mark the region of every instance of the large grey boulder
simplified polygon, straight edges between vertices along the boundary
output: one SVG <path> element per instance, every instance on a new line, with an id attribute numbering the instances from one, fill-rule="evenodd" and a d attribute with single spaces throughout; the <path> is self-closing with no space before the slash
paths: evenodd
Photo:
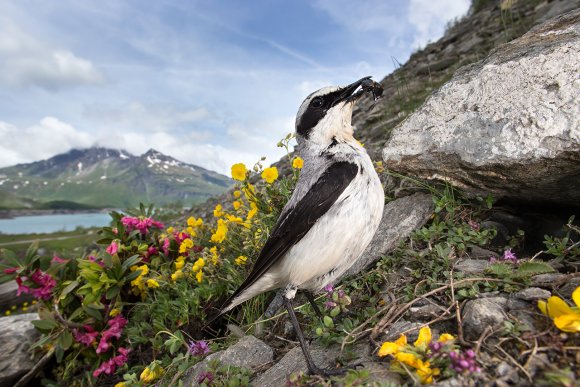
<path id="1" fill-rule="evenodd" d="M 446 180 L 474 195 L 491 193 L 497 198 L 547 202 L 576 206 L 580 203 L 580 69 L 580 10 L 577 9 L 534 28 L 523 36 L 494 50 L 485 60 L 462 69 L 393 132 L 383 151 L 385 166 L 392 170 L 436 181 Z"/>
<path id="2" fill-rule="evenodd" d="M 30 321 L 39 319 L 38 314 L 33 313 L 2 317 L 0 319 L 0 358 L 0 387 L 8 386 L 12 386 L 19 378 L 32 369 L 35 364 L 29 351 L 31 344 L 38 338 L 39 334 Z"/>

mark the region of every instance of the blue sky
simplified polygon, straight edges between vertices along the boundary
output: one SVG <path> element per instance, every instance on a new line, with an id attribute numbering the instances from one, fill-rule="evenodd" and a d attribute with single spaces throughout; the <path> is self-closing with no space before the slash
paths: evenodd
<path id="1" fill-rule="evenodd" d="M 126 1 L 114 0 L 2 0 L 0 7 L 0 167 L 47 158 L 71 149 L 97 145 L 122 149 L 138 155 L 152 148 L 184 161 L 229 174 L 229 166 L 237 162 L 254 163 L 262 156 L 267 156 L 267 162 L 274 162 L 284 153 L 275 144 L 294 128 L 294 117 L 303 97 L 322 86 L 347 84 L 363 76 L 371 75 L 378 81 L 393 70 L 393 58 L 404 64 L 412 52 L 441 37 L 448 21 L 466 14 L 470 0 L 315 0 L 201 1 L 187 0 Z"/>

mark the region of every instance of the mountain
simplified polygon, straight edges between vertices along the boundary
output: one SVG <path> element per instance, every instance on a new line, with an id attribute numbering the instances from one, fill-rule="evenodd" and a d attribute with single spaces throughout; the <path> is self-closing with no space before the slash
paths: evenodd
<path id="1" fill-rule="evenodd" d="M 57 206 L 78 208 L 79 206 L 123 208 L 135 206 L 140 202 L 161 205 L 178 202 L 188 205 L 198 204 L 210 197 L 222 193 L 230 187 L 233 182 L 228 177 L 200 167 L 182 162 L 152 149 L 140 156 L 135 156 L 125 151 L 96 147 L 86 149 L 74 149 L 66 153 L 57 155 L 49 159 L 0 169 L 0 208 L 33 208 Z"/>

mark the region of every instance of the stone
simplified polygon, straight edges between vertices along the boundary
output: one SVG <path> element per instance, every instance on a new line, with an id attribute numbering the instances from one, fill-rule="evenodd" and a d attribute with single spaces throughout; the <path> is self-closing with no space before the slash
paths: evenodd
<path id="1" fill-rule="evenodd" d="M 499 258 L 499 254 L 493 251 L 482 248 L 474 245 L 475 246 L 470 246 L 469 253 L 469 257 L 474 260 L 482 260 L 488 261 L 492 257 Z"/>
<path id="2" fill-rule="evenodd" d="M 521 37 L 497 48 L 484 60 L 457 71 L 452 79 L 431 96 L 421 107 L 392 132 L 392 136 L 383 149 L 385 167 L 396 172 L 420 177 L 433 182 L 446 181 L 474 196 L 489 194 L 514 201 L 575 206 L 580 202 L 580 190 L 570 181 L 580 181 L 580 98 L 577 69 L 580 62 L 580 10 L 577 9 L 534 28 Z"/>
<path id="3" fill-rule="evenodd" d="M 30 301 L 34 299 L 30 294 L 21 294 L 20 296 L 16 296 L 18 287 L 15 281 L 8 281 L 0 285 L 0 309 L 8 309 L 10 306 L 22 304 L 23 302 Z"/>
<path id="4" fill-rule="evenodd" d="M 542 287 L 546 288 L 546 287 L 550 288 L 554 286 L 553 285 L 567 277 L 565 274 L 557 273 L 547 273 L 545 274 L 541 274 L 533 276 L 531 280 L 531 286 L 536 287 Z"/>
<path id="5" fill-rule="evenodd" d="M 29 352 L 30 345 L 39 337 L 39 333 L 32 324 L 31 321 L 40 319 L 37 313 L 29 313 L 3 317 L 0 318 L 0 347 L 2 350 L 0 354 L 0 387 L 11 386 L 21 377 L 33 368 L 35 362 Z"/>
<path id="6" fill-rule="evenodd" d="M 211 360 L 217 360 L 224 364 L 238 367 L 251 369 L 263 366 L 273 361 L 273 349 L 260 340 L 252 336 L 245 336 L 235 344 L 224 350 L 211 354 L 185 372 L 183 379 L 185 386 L 196 386 L 199 374 L 205 370 Z"/>
<path id="7" fill-rule="evenodd" d="M 514 297 L 527 301 L 545 300 L 551 296 L 551 292 L 537 287 L 531 287 L 518 292 L 514 294 Z"/>
<path id="8" fill-rule="evenodd" d="M 422 320 L 429 319 L 429 320 L 440 316 L 444 313 L 446 309 L 439 305 L 433 304 L 426 304 L 428 305 L 413 307 L 409 308 L 409 316 L 414 319 L 418 319 Z"/>
<path id="9" fill-rule="evenodd" d="M 455 264 L 454 269 L 455 271 L 460 272 L 467 274 L 482 274 L 485 270 L 490 264 L 489 260 L 475 259 L 463 259 Z"/>
<path id="10" fill-rule="evenodd" d="M 491 297 L 471 300 L 465 304 L 462 313 L 462 325 L 464 334 L 467 339 L 473 340 L 477 340 L 488 327 L 493 328 L 499 327 L 507 319 L 506 312 L 508 299 L 501 297 Z"/>
<path id="11" fill-rule="evenodd" d="M 385 206 L 381 222 L 378 229 L 369 245 L 363 254 L 347 272 L 346 275 L 353 275 L 358 273 L 389 252 L 395 249 L 399 244 L 401 240 L 405 239 L 415 230 L 424 225 L 432 214 L 433 203 L 430 195 L 423 193 L 415 193 L 415 194 L 394 200 Z"/>
<path id="12" fill-rule="evenodd" d="M 418 334 L 420 329 L 424 324 L 416 322 L 411 322 L 403 320 L 399 320 L 391 325 L 384 333 L 383 338 L 382 336 L 381 341 L 389 341 L 391 342 L 397 340 L 402 334 L 406 334 L 408 342 L 414 342 L 418 338 Z"/>
<path id="13" fill-rule="evenodd" d="M 276 364 L 253 380 L 250 385 L 264 387 L 276 387 L 286 385 L 288 377 L 291 373 L 302 372 L 307 373 L 308 370 L 301 347 L 297 346 L 288 351 Z M 386 384 L 400 385 L 401 381 L 400 376 L 395 373 L 391 372 L 385 364 L 374 361 L 369 354 L 369 349 L 367 345 L 358 345 L 353 348 L 354 355 L 358 358 L 353 362 L 360 365 L 361 368 L 369 370 L 371 374 L 369 382 L 378 382 Z M 341 356 L 340 347 L 331 347 L 325 348 L 315 345 L 311 345 L 310 350 L 313 360 L 318 367 L 325 368 L 336 368 L 337 364 L 336 359 Z"/>

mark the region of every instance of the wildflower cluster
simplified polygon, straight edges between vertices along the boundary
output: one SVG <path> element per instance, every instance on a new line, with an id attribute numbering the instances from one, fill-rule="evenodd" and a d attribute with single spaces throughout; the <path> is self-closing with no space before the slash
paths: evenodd
<path id="1" fill-rule="evenodd" d="M 31 294 L 38 302 L 40 319 L 33 324 L 43 333 L 35 347 L 40 350 L 53 348 L 58 366 L 53 368 L 53 378 L 65 386 L 82 377 L 87 384 L 99 384 L 104 375 L 125 379 L 116 386 L 143 385 L 163 379 L 171 368 L 198 361 L 209 352 L 208 342 L 191 340 L 205 323 L 207 307 L 228 296 L 242 281 L 262 246 L 282 207 L 289 198 L 303 162 L 295 157 L 291 162 L 295 172 L 290 178 L 280 178 L 276 167 L 263 168 L 260 162 L 249 170 L 243 163 L 232 166 L 232 177 L 239 183 L 232 193 L 232 204 L 223 203 L 215 207 L 212 220 L 190 217 L 182 223 L 167 225 L 160 221 L 152 207 L 119 213 L 113 211 L 111 226 L 100 229 L 99 246 L 81 256 L 51 259 L 37 254 L 37 246 L 32 246 L 23 260 L 8 251 L 2 251 L 4 277 L 17 281 L 19 293 Z M 147 364 L 138 364 L 144 353 L 154 359 Z"/>
<path id="2" fill-rule="evenodd" d="M 351 300 L 349 296 L 341 289 L 337 290 L 334 289 L 333 285 L 329 284 L 324 287 L 325 295 L 326 300 L 324 304 L 325 309 L 329 310 L 330 316 L 335 317 L 342 312 L 348 311 L 347 306 L 351 304 Z"/>
<path id="3" fill-rule="evenodd" d="M 421 329 L 417 340 L 411 345 L 407 343 L 407 337 L 403 334 L 396 341 L 383 343 L 378 352 L 379 357 L 392 356 L 391 370 L 405 375 L 412 371 L 419 381 L 424 384 L 432 383 L 440 376 L 448 377 L 454 374 L 471 373 L 480 371 L 475 359 L 475 354 L 470 348 L 463 352 L 455 343 L 455 339 L 452 335 L 445 333 L 441 335 L 437 341 L 433 342 L 430 328 L 426 326 Z"/>

